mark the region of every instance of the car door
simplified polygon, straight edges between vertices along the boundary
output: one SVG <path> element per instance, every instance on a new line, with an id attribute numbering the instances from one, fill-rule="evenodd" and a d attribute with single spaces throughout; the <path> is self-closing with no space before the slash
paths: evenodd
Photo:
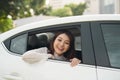
<path id="1" fill-rule="evenodd" d="M 120 55 L 120 34 L 119 36 L 120 32 L 120 22 L 118 21 L 106 21 L 102 22 L 103 21 L 99 22 L 94 22 L 90 25 L 93 27 L 91 27 L 93 38 L 94 47 L 96 59 L 97 65 L 97 72 L 98 80 L 120 80 L 120 57 L 119 59 Z"/>
<path id="2" fill-rule="evenodd" d="M 87 79 L 93 80 L 97 80 L 96 73 L 95 59 L 94 58 L 92 42 L 90 30 L 89 23 L 69 23 L 71 24 L 66 24 L 51 26 L 44 27 L 30 30 L 26 32 L 24 32 L 28 34 L 25 34 L 24 39 L 19 36 L 21 35 L 16 36 L 9 40 L 9 39 L 5 41 L 4 42 L 2 46 L 5 46 L 8 51 L 3 51 L 2 54 L 5 53 L 5 55 L 1 55 L 1 57 L 3 57 L 0 61 L 1 61 L 0 63 L 2 63 L 2 67 L 0 67 L 1 72 L 2 70 L 1 77 L 4 80 L 12 79 L 10 80 L 57 80 L 55 79 L 62 80 L 81 80 L 79 79 L 85 80 L 89 80 Z M 82 36 L 77 36 L 80 37 L 82 43 L 76 46 L 82 46 L 80 47 L 82 50 L 82 63 L 76 66 L 77 67 L 72 67 L 70 66 L 70 62 L 64 61 L 55 60 L 49 59 L 45 61 L 39 62 L 32 64 L 27 63 L 23 61 L 21 57 L 22 53 L 24 53 L 26 49 L 27 51 L 27 45 L 25 44 L 29 43 L 27 41 L 28 35 L 33 34 L 37 32 L 44 33 L 51 31 L 55 31 L 61 29 L 68 29 L 72 31 L 71 28 L 76 28 L 77 30 L 73 32 L 80 31 L 81 35 Z M 22 42 L 18 41 L 21 40 L 22 40 Z M 20 55 L 21 56 L 16 56 L 16 55 Z M 76 41 L 80 42 L 78 40 Z M 24 35 L 23 33 L 22 36 Z M 17 47 L 20 46 L 22 47 Z M 1 62 L 4 61 L 3 63 Z M 75 38 L 77 39 L 79 38 Z M 10 42 L 10 46 L 9 44 Z M 17 38 L 19 39 L 16 39 Z M 7 67 L 4 67 L 5 66 Z"/>

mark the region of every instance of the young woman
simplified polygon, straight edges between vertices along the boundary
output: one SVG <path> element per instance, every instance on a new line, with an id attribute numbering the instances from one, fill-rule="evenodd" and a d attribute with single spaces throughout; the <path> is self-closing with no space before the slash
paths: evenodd
<path id="1" fill-rule="evenodd" d="M 38 58 L 40 56 L 40 52 L 41 54 L 43 53 L 47 53 L 46 57 L 47 55 L 48 57 L 46 58 L 50 58 L 60 60 L 67 60 L 71 61 L 71 65 L 72 67 L 77 65 L 82 61 L 80 60 L 77 58 L 76 58 L 75 54 L 74 39 L 73 35 L 71 34 L 72 33 L 66 30 L 60 30 L 62 31 L 58 31 L 53 38 L 50 44 L 50 47 L 48 49 L 44 48 L 34 49 L 36 50 L 31 50 L 27 52 L 24 54 L 23 55 L 23 60 L 27 62 L 31 62 L 28 60 L 27 59 L 28 57 L 32 59 L 36 58 L 33 56 L 36 54 Z M 37 61 L 36 59 L 36 62 L 40 60 L 39 58 Z M 33 62 L 35 62 L 34 60 Z M 33 57 L 30 57 L 31 56 Z"/>

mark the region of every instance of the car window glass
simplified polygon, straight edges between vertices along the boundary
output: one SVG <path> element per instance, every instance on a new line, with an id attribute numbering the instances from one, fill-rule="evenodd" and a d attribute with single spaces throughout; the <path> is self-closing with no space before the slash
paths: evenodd
<path id="1" fill-rule="evenodd" d="M 18 36 L 11 40 L 10 51 L 20 54 L 24 53 L 26 50 L 26 45 L 27 35 L 25 34 L 23 35 Z"/>
<path id="2" fill-rule="evenodd" d="M 120 69 L 120 24 L 103 24 L 101 25 L 102 29 L 104 38 L 106 47 L 108 54 L 111 66 L 115 67 L 119 67 Z"/>

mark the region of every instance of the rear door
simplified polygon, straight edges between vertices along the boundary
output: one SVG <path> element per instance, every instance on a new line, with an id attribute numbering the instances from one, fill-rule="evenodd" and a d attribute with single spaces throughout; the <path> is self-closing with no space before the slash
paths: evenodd
<path id="1" fill-rule="evenodd" d="M 120 22 L 118 21 L 107 21 L 105 22 L 94 22 L 91 24 L 93 40 L 95 53 L 97 65 L 97 72 L 98 80 L 120 80 Z"/>

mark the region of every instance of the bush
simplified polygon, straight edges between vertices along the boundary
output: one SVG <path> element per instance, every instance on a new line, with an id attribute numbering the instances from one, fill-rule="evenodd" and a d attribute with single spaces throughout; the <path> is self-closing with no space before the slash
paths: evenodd
<path id="1" fill-rule="evenodd" d="M 12 20 L 8 18 L 4 19 L 5 18 L 0 18 L 0 33 L 7 31 L 13 28 L 13 21 Z"/>
<path id="2" fill-rule="evenodd" d="M 87 4 L 86 3 L 74 4 L 72 3 L 64 6 L 69 7 L 70 7 L 73 13 L 73 15 L 82 15 L 84 11 L 87 7 Z"/>
<path id="3" fill-rule="evenodd" d="M 57 16 L 61 17 L 70 16 L 72 15 L 72 12 L 70 8 L 68 7 L 63 7 L 65 8 L 60 8 L 52 11 L 50 14 L 52 16 Z"/>

